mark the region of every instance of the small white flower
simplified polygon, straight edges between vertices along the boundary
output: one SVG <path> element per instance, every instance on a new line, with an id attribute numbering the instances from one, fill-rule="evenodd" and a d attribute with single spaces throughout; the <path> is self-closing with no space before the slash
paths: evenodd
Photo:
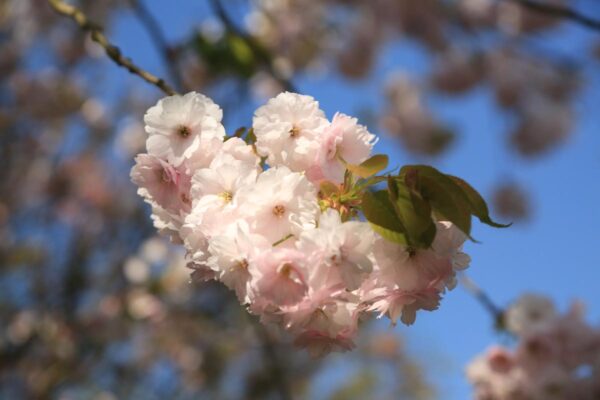
<path id="1" fill-rule="evenodd" d="M 174 243 L 181 244 L 182 240 L 180 237 L 180 230 L 186 215 L 181 214 L 171 213 L 167 211 L 154 202 L 149 202 L 152 207 L 152 212 L 151 217 L 154 226 L 160 234 L 168 237 Z"/>
<path id="2" fill-rule="evenodd" d="M 181 211 L 188 212 L 192 203 L 189 198 L 190 182 L 190 177 L 180 170 L 175 168 L 167 162 L 161 159 L 148 154 L 140 154 L 135 159 L 136 163 L 131 171 L 131 179 L 139 187 L 138 194 L 150 202 L 154 202 L 168 212 L 177 214 Z"/>
<path id="3" fill-rule="evenodd" d="M 260 164 L 260 159 L 255 152 L 252 146 L 247 144 L 244 140 L 236 137 L 231 137 L 223 143 L 221 150 L 222 153 L 228 154 L 237 160 L 241 161 L 249 165 L 252 165 L 256 167 Z"/>
<path id="4" fill-rule="evenodd" d="M 207 264 L 212 270 L 216 272 L 217 277 L 228 287 L 234 290 L 242 303 L 247 303 L 251 300 L 248 296 L 248 292 L 252 275 L 251 271 L 254 267 L 251 260 L 270 248 L 272 244 L 262 236 L 251 233 L 247 224 L 242 220 L 230 227 L 224 234 L 213 237 L 210 242 L 208 249 L 211 256 L 207 259 Z"/>
<path id="5" fill-rule="evenodd" d="M 365 278 L 372 270 L 372 263 L 369 258 L 374 240 L 374 234 L 368 223 L 353 221 L 342 223 L 339 213 L 334 210 L 330 209 L 321 215 L 318 228 L 304 231 L 298 243 L 298 248 L 307 254 L 313 266 L 310 281 L 311 285 L 318 286 L 314 289 L 333 284 L 338 279 L 350 290 L 356 290 Z M 327 282 L 328 277 L 332 277 L 334 282 Z"/>
<path id="6" fill-rule="evenodd" d="M 209 168 L 200 169 L 196 171 L 192 178 L 192 185 L 191 194 L 194 206 L 200 209 L 217 211 L 222 209 L 227 206 L 231 206 L 235 207 L 237 204 L 237 193 L 242 188 L 251 186 L 256 182 L 257 176 L 257 170 L 254 165 L 249 166 L 241 161 L 234 159 L 230 154 L 221 154 L 214 159 Z"/>
<path id="7" fill-rule="evenodd" d="M 433 250 L 440 256 L 451 256 L 453 268 L 458 271 L 466 269 L 469 265 L 470 261 L 470 256 L 462 251 L 462 247 L 467 238 L 467 236 L 458 228 L 452 223 L 448 221 L 438 221 L 436 224 L 436 236 L 432 245 Z"/>
<path id="8" fill-rule="evenodd" d="M 307 292 L 306 278 L 308 266 L 307 259 L 305 254 L 293 248 L 277 247 L 270 247 L 264 251 L 252 260 L 256 267 L 253 271 L 252 286 L 254 296 L 261 298 L 269 303 L 278 307 L 289 306 L 298 303 L 303 299 Z"/>
<path id="9" fill-rule="evenodd" d="M 318 167 L 320 168 L 323 178 L 335 182 L 341 183 L 344 177 L 345 167 L 341 161 L 342 160 L 350 164 L 359 164 L 364 161 L 370 156 L 372 148 L 376 142 L 376 137 L 372 134 L 363 126 L 358 124 L 356 119 L 340 113 L 336 113 L 331 124 L 325 130 L 318 158 Z"/>
<path id="10" fill-rule="evenodd" d="M 184 169 L 191 176 L 199 169 L 208 167 L 211 163 L 220 153 L 222 151 L 223 143 L 221 139 L 214 138 L 210 139 L 204 139 L 200 140 L 199 149 L 191 154 L 190 157 L 184 160 L 182 165 L 180 168 Z"/>
<path id="11" fill-rule="evenodd" d="M 377 236 L 373 249 L 377 267 L 375 275 L 379 282 L 381 281 L 382 286 L 393 287 L 408 291 L 417 290 L 425 285 L 419 263 L 415 260 L 411 260 L 411 254 L 406 247 Z"/>
<path id="12" fill-rule="evenodd" d="M 319 148 L 322 134 L 328 122 L 318 104 L 312 97 L 293 93 L 285 92 L 269 100 L 267 104 L 261 107 L 256 111 L 253 121 L 254 132 L 257 139 L 256 145 L 259 155 L 267 157 L 267 161 L 270 166 L 277 166 L 284 165 L 297 172 L 306 170 L 314 161 L 315 155 Z"/>
<path id="13" fill-rule="evenodd" d="M 242 212 L 247 218 L 251 227 L 255 232 L 268 238 L 272 243 L 280 240 L 291 234 L 298 235 L 305 229 L 314 225 L 319 210 L 317 200 L 315 187 L 309 182 L 303 174 L 292 172 L 287 167 L 275 167 L 259 175 L 255 185 L 243 188 L 238 194 L 238 201 Z"/>
<path id="14" fill-rule="evenodd" d="M 446 221 L 436 222 L 436 236 L 430 249 L 411 249 L 405 246 L 388 241 L 382 238 L 377 239 L 374 246 L 374 255 L 378 265 L 377 274 L 384 286 L 395 285 L 400 289 L 409 291 L 420 290 L 431 287 L 436 287 L 442 292 L 444 288 L 453 289 L 456 285 L 456 271 L 466 268 L 470 260 L 469 256 L 461 251 L 466 237 L 462 232 L 451 223 Z"/>
<path id="15" fill-rule="evenodd" d="M 208 143 L 214 139 L 222 140 L 225 135 L 224 129 L 221 123 L 222 111 L 212 100 L 201 94 L 191 92 L 183 96 L 176 95 L 163 98 L 154 106 L 147 111 L 144 117 L 146 131 L 149 135 L 147 142 L 148 153 L 167 160 L 177 167 L 186 159 L 190 158 L 197 151 L 203 152 L 202 145 Z"/>
<path id="16" fill-rule="evenodd" d="M 239 221 L 241 217 L 238 212 L 237 208 L 233 207 L 227 208 L 218 213 L 212 212 L 207 212 L 206 208 L 196 205 L 186 217 L 179 229 L 179 233 L 187 252 L 187 256 L 190 261 L 196 264 L 205 264 L 210 254 L 208 251 L 210 240 L 214 237 L 222 234 L 232 225 Z"/>

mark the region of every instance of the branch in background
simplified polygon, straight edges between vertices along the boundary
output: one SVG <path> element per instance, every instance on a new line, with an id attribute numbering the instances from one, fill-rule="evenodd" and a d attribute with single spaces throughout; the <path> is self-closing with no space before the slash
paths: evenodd
<path id="1" fill-rule="evenodd" d="M 498 306 L 494 303 L 486 292 L 482 289 L 472 280 L 464 273 L 460 275 L 460 281 L 467 291 L 469 291 L 475 298 L 491 315 L 497 327 L 501 328 L 504 324 L 503 323 L 504 317 L 504 313 L 503 309 Z"/>
<path id="2" fill-rule="evenodd" d="M 119 48 L 110 43 L 104 34 L 101 26 L 89 20 L 85 14 L 79 9 L 60 0 L 48 0 L 49 5 L 58 13 L 62 15 L 70 18 L 78 24 L 81 29 L 89 33 L 92 40 L 103 47 L 108 57 L 114 61 L 118 65 L 126 69 L 131 73 L 137 75 L 149 83 L 154 85 L 168 95 L 173 95 L 178 93 L 162 79 L 157 77 L 134 64 L 132 60 L 123 56 Z"/>
<path id="3" fill-rule="evenodd" d="M 245 310 L 241 310 L 245 315 L 252 326 L 257 337 L 260 341 L 262 346 L 262 353 L 268 364 L 269 371 L 276 390 L 281 400 L 293 400 L 285 372 L 285 366 L 282 362 L 277 351 L 273 340 L 266 327 L 261 323 L 252 315 L 251 315 Z"/>
<path id="4" fill-rule="evenodd" d="M 161 53 L 164 64 L 169 73 L 171 79 L 179 90 L 183 88 L 183 81 L 177 68 L 177 52 L 168 43 L 158 21 L 153 16 L 140 0 L 129 0 L 130 5 L 140 22 L 145 28 L 160 53 Z"/>
<path id="5" fill-rule="evenodd" d="M 264 48 L 250 35 L 249 35 L 238 28 L 228 15 L 220 0 L 211 0 L 211 5 L 215 13 L 226 28 L 230 31 L 238 36 L 245 41 L 248 46 L 252 49 L 255 55 L 259 57 L 262 63 L 267 69 L 268 73 L 277 81 L 282 85 L 285 90 L 293 92 L 297 92 L 292 82 L 281 75 L 274 66 L 272 56 L 266 52 Z"/>
<path id="6" fill-rule="evenodd" d="M 286 375 L 284 373 L 284 367 L 277 353 L 273 340 L 265 327 L 258 322 L 255 326 L 261 339 L 263 346 L 263 350 L 265 357 L 269 360 L 271 375 L 281 399 L 282 400 L 291 400 L 292 398 L 288 384 Z"/>
<path id="7" fill-rule="evenodd" d="M 582 14 L 579 12 L 566 7 L 543 3 L 537 0 L 507 0 L 520 5 L 524 8 L 551 16 L 570 20 L 586 27 L 600 32 L 600 19 L 594 19 Z"/>

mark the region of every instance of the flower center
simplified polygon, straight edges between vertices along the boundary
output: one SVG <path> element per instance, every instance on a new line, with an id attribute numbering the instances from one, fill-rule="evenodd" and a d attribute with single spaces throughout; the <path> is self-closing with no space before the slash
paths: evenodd
<path id="1" fill-rule="evenodd" d="M 343 260 L 343 255 L 340 253 L 335 253 L 330 256 L 329 259 L 330 260 L 332 264 L 337 265 L 341 264 L 341 263 Z"/>
<path id="2" fill-rule="evenodd" d="M 289 278 L 291 273 L 293 269 L 293 265 L 290 263 L 284 263 L 280 268 L 279 273 L 283 276 L 287 278 Z"/>
<path id="3" fill-rule="evenodd" d="M 183 125 L 179 125 L 176 130 L 176 132 L 180 137 L 185 138 L 189 137 L 191 134 L 191 129 L 187 126 Z"/>
<path id="4" fill-rule="evenodd" d="M 168 172 L 164 169 L 161 172 L 161 179 L 164 183 L 168 183 L 171 182 L 171 178 Z"/>
<path id="5" fill-rule="evenodd" d="M 236 263 L 236 267 L 240 269 L 246 270 L 248 268 L 249 264 L 247 260 L 246 259 L 242 259 Z"/>
<path id="6" fill-rule="evenodd" d="M 191 200 L 187 193 L 181 193 L 180 198 L 183 203 L 187 204 L 191 204 Z"/>
<path id="7" fill-rule="evenodd" d="M 296 127 L 298 126 L 293 126 L 289 131 L 290 137 L 295 138 L 300 135 L 300 128 Z"/>
<path id="8" fill-rule="evenodd" d="M 280 218 L 285 214 L 286 210 L 284 206 L 282 205 L 277 205 L 273 207 L 272 212 L 276 217 Z"/>
<path id="9" fill-rule="evenodd" d="M 321 308 L 316 308 L 312 313 L 310 317 L 309 322 L 311 324 L 317 323 L 318 325 L 319 320 L 323 321 L 327 321 L 328 318 L 326 312 Z"/>
<path id="10" fill-rule="evenodd" d="M 220 192 L 219 197 L 226 203 L 227 203 L 231 202 L 232 198 L 232 193 L 225 191 L 221 193 Z"/>

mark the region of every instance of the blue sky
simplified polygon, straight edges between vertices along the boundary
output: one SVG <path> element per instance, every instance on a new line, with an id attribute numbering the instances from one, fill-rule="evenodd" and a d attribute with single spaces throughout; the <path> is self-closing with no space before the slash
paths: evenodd
<path id="1" fill-rule="evenodd" d="M 588 319 L 596 324 L 600 319 L 600 236 L 596 233 L 600 222 L 600 115 L 600 64 L 588 61 L 586 69 L 590 78 L 577 102 L 577 128 L 564 146 L 536 160 L 522 160 L 508 153 L 505 137 L 507 122 L 497 111 L 488 88 L 482 87 L 459 99 L 430 98 L 436 106 L 436 112 L 460 132 L 460 138 L 448 153 L 433 163 L 443 171 L 463 177 L 488 196 L 493 186 L 503 178 L 514 179 L 528 188 L 533 197 L 534 215 L 530 222 L 499 231 L 476 223 L 473 234 L 482 244 L 467 243 L 466 248 L 473 261 L 467 273 L 501 305 L 505 305 L 525 291 L 533 291 L 551 295 L 563 310 L 574 299 L 582 299 L 588 305 Z M 393 328 L 409 340 L 411 353 L 422 360 L 430 379 L 435 382 L 443 398 L 448 400 L 469 398 L 469 388 L 463 376 L 463 367 L 473 356 L 500 339 L 493 331 L 490 317 L 461 286 L 447 295 L 438 312 L 419 314 L 415 325 L 408 328 L 401 326 Z M 337 110 L 352 114 L 364 108 L 380 106 L 382 84 L 388 71 L 399 70 L 417 74 L 429 65 L 427 55 L 414 45 L 387 46 L 381 55 L 370 79 L 359 83 L 349 83 L 336 76 L 304 77 L 294 82 L 301 92 L 316 97 L 330 118 Z M 109 30 L 110 38 L 139 64 L 165 77 L 165 71 L 147 35 L 126 12 Z M 159 18 L 169 38 L 178 39 L 189 33 L 193 23 L 203 19 L 207 14 L 206 2 L 168 2 L 154 0 L 145 2 Z M 571 25 L 551 37 L 541 38 L 563 53 L 580 59 L 584 49 L 579 45 L 590 33 Z M 396 165 L 432 161 L 417 159 L 403 151 L 397 142 L 382 136 L 376 150 L 389 154 Z M 256 104 L 238 109 L 225 127 L 231 132 L 240 125 L 248 125 Z M 136 78 L 115 67 L 110 69 L 110 82 L 117 87 Z M 150 88 L 147 94 L 157 100 L 160 94 Z M 369 126 L 372 132 L 382 134 L 377 126 Z"/>

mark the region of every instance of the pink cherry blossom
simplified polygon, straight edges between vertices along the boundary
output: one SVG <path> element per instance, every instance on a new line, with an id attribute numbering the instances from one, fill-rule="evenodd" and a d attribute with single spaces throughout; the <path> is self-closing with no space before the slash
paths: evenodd
<path id="1" fill-rule="evenodd" d="M 263 323 L 278 325 L 295 337 L 295 343 L 316 357 L 335 351 L 347 351 L 353 348 L 360 321 L 366 314 L 387 315 L 392 322 L 414 323 L 418 310 L 436 310 L 445 291 L 455 286 L 455 273 L 467 267 L 471 259 L 461 250 L 467 236 L 449 221 L 437 221 L 435 239 L 429 248 L 414 248 L 389 241 L 376 234 L 369 223 L 361 221 L 350 203 L 341 205 L 321 198 L 319 183 L 325 179 L 339 184 L 343 179 L 347 163 L 359 164 L 368 158 L 377 139 L 352 117 L 337 112 L 330 123 L 313 97 L 286 92 L 277 96 L 256 111 L 253 123 L 256 144 L 237 137 L 225 137 L 220 108 L 205 96 L 194 93 L 164 98 L 146 112 L 147 154 L 139 154 L 130 175 L 140 194 L 151 206 L 153 223 L 160 232 L 186 248 L 185 257 L 193 279 L 199 281 L 216 280 L 235 292 L 240 302 Z M 499 356 L 494 359 L 495 369 L 502 368 L 503 359 Z M 542 342 L 549 335 L 530 339 L 532 343 Z M 521 350 L 514 360 L 529 356 Z M 572 347 L 579 353 L 585 352 L 583 347 Z M 358 198 L 356 194 L 346 192 L 342 195 Z"/>
<path id="2" fill-rule="evenodd" d="M 319 108 L 319 104 L 312 97 L 288 92 L 284 92 L 273 98 L 265 105 L 261 107 L 256 111 L 253 123 L 254 132 L 257 139 L 256 145 L 259 155 L 267 157 L 268 165 L 273 166 L 285 165 L 292 171 L 300 172 L 309 167 L 313 162 L 315 153 L 319 150 L 322 132 L 328 124 L 323 112 Z"/>
<path id="3" fill-rule="evenodd" d="M 511 400 L 515 398 L 548 399 L 592 399 L 594 394 L 600 389 L 598 368 L 600 357 L 600 328 L 590 325 L 584 320 L 581 305 L 576 303 L 565 314 L 559 314 L 550 300 L 542 296 L 528 294 L 523 296 L 509 308 L 508 314 L 512 321 L 512 328 L 517 340 L 516 346 L 507 347 L 494 346 L 475 358 L 467 367 L 467 377 L 474 387 L 474 398 L 479 399 L 488 399 Z"/>
<path id="4" fill-rule="evenodd" d="M 291 305 L 299 302 L 306 294 L 308 289 L 306 281 L 308 264 L 305 255 L 299 251 L 294 249 L 273 247 L 257 256 L 251 260 L 255 267 L 255 273 L 252 284 L 253 284 L 254 296 L 259 296 L 267 300 L 275 306 L 282 306 Z"/>
<path id="5" fill-rule="evenodd" d="M 203 152 L 201 143 L 215 139 L 222 140 L 225 134 L 224 128 L 221 124 L 222 111 L 212 100 L 201 94 L 191 92 L 183 96 L 177 95 L 164 98 L 148 110 L 144 117 L 146 131 L 149 135 L 147 146 L 149 153 L 167 160 L 178 167 L 185 159 L 189 159 L 197 151 Z"/>
<path id="6" fill-rule="evenodd" d="M 266 237 L 274 243 L 285 238 L 290 235 L 297 235 L 305 229 L 315 225 L 318 211 L 318 207 L 315 188 L 306 178 L 303 174 L 292 172 L 286 167 L 274 167 L 259 175 L 254 185 L 248 186 L 239 193 L 239 201 L 245 204 L 243 211 L 247 217 L 252 228 L 256 232 Z"/>
<path id="7" fill-rule="evenodd" d="M 302 234 L 298 243 L 298 248 L 308 255 L 314 267 L 311 277 L 311 281 L 315 280 L 315 286 L 331 285 L 340 282 L 351 291 L 358 288 L 362 282 L 372 271 L 372 262 L 368 255 L 372 252 L 372 247 L 374 239 L 374 233 L 367 223 L 352 221 L 342 223 L 339 212 L 329 209 L 320 216 L 318 228 L 305 230 Z"/>
<path id="8" fill-rule="evenodd" d="M 190 184 L 190 177 L 167 162 L 157 157 L 146 154 L 141 154 L 136 157 L 136 164 L 132 169 L 131 174 L 131 178 L 134 183 L 139 186 L 138 193 L 151 202 L 155 202 L 159 206 L 166 211 L 177 214 L 181 211 L 188 212 L 191 206 L 191 200 L 189 196 Z"/>
<path id="9" fill-rule="evenodd" d="M 207 265 L 214 271 L 219 279 L 228 287 L 234 290 L 242 303 L 249 303 L 249 299 L 248 292 L 252 275 L 256 275 L 254 259 L 270 248 L 271 244 L 263 237 L 259 235 L 250 233 L 248 225 L 242 220 L 235 224 L 229 229 L 221 235 L 214 236 L 211 241 L 208 248 L 210 255 L 207 261 Z"/>
<path id="10" fill-rule="evenodd" d="M 364 161 L 370 156 L 372 148 L 377 141 L 375 135 L 370 134 L 365 127 L 357 123 L 357 119 L 340 113 L 336 113 L 330 125 L 325 129 L 317 157 L 316 165 L 311 168 L 312 179 L 317 177 L 339 183 L 343 181 L 345 169 L 344 163 L 355 164 L 359 164 Z"/>

